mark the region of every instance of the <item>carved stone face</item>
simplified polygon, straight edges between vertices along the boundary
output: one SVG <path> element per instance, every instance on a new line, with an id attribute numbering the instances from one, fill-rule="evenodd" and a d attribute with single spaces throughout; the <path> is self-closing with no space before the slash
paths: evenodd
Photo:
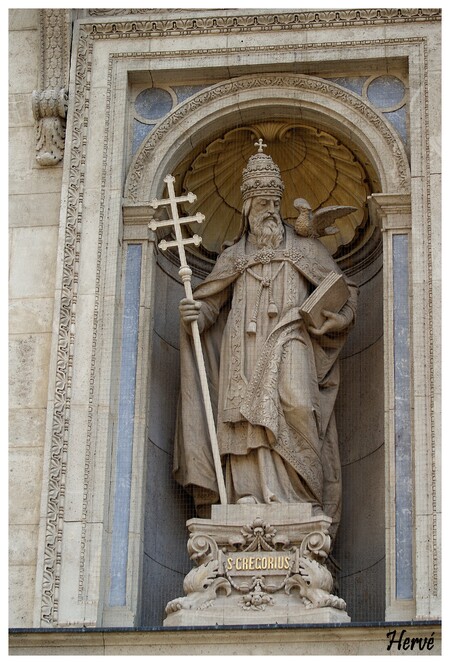
<path id="1" fill-rule="evenodd" d="M 270 224 L 274 222 L 276 226 L 281 222 L 280 212 L 281 200 L 279 196 L 266 196 L 256 196 L 251 199 L 251 204 L 248 217 L 250 228 L 252 232 L 256 231 L 256 227 L 260 227 L 261 224 Z"/>
<path id="2" fill-rule="evenodd" d="M 250 199 L 250 208 L 248 214 L 248 220 L 251 233 L 256 237 L 258 246 L 269 246 L 276 248 L 280 243 L 283 237 L 283 227 L 280 213 L 281 197 L 274 195 L 264 195 L 262 196 L 256 196 Z"/>

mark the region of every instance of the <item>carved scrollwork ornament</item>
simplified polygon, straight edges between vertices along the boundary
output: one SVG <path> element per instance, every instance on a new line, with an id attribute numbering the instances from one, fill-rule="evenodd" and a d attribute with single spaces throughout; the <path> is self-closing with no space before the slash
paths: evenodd
<path id="1" fill-rule="evenodd" d="M 321 531 L 309 533 L 303 540 L 300 547 L 300 555 L 317 560 L 322 563 L 328 556 L 331 546 L 331 538 L 328 533 Z"/>
<path id="2" fill-rule="evenodd" d="M 183 589 L 186 594 L 186 597 L 180 597 L 170 601 L 166 607 L 166 614 L 168 615 L 182 609 L 197 610 L 203 610 L 209 607 L 215 599 L 219 589 L 225 592 L 228 597 L 231 593 L 231 589 L 229 581 L 221 576 L 218 576 L 218 560 L 211 560 L 191 570 L 185 578 L 183 585 Z"/>
<path id="3" fill-rule="evenodd" d="M 200 565 L 218 558 L 218 546 L 214 539 L 208 535 L 200 534 L 192 534 L 189 539 L 187 546 L 189 557 L 198 565 Z"/>
<path id="4" fill-rule="evenodd" d="M 63 159 L 66 123 L 66 117 L 68 101 L 68 91 L 64 88 L 53 89 L 52 87 L 42 91 L 35 90 L 32 95 L 32 106 L 33 112 L 36 122 L 36 160 L 42 166 L 53 166 L 59 163 Z"/>
<path id="5" fill-rule="evenodd" d="M 307 533 L 289 533 L 282 527 L 275 527 L 259 516 L 243 525 L 234 524 L 228 533 L 222 529 L 208 533 L 192 531 L 188 543 L 188 552 L 196 566 L 185 577 L 183 585 L 185 596 L 176 598 L 167 604 L 166 613 L 170 621 L 177 620 L 172 615 L 182 611 L 206 612 L 210 609 L 216 611 L 224 607 L 237 608 L 241 611 L 279 611 L 284 604 L 286 595 L 293 595 L 287 602 L 301 610 L 328 608 L 346 611 L 346 602 L 332 593 L 334 584 L 332 575 L 325 565 L 331 545 L 331 540 L 325 523 L 321 524 L 321 528 Z"/>
<path id="6" fill-rule="evenodd" d="M 293 575 L 286 581 L 285 588 L 286 594 L 290 594 L 292 588 L 298 588 L 300 597 L 307 608 L 318 608 L 329 607 L 345 611 L 346 607 L 345 601 L 331 593 L 333 585 L 332 575 L 325 566 L 316 561 L 303 556 L 299 562 L 299 573 Z"/>

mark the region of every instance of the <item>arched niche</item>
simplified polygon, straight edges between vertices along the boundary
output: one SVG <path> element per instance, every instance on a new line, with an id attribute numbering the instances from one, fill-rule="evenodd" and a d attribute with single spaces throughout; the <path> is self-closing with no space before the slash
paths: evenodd
<path id="1" fill-rule="evenodd" d="M 143 203 L 158 195 L 163 185 L 163 178 L 201 141 L 218 133 L 225 127 L 232 127 L 274 116 L 289 118 L 295 117 L 332 133 L 365 154 L 377 173 L 383 193 L 395 193 L 409 191 L 409 169 L 407 157 L 400 139 L 379 112 L 355 94 L 338 85 L 316 77 L 299 75 L 272 75 L 263 77 L 245 76 L 212 86 L 178 105 L 155 129 L 144 142 L 133 159 L 125 184 L 124 197 L 127 204 Z"/>
<path id="2" fill-rule="evenodd" d="M 371 193 L 406 193 L 410 187 L 409 166 L 403 145 L 393 129 L 378 112 L 359 97 L 335 84 L 315 77 L 271 75 L 262 77 L 245 76 L 212 86 L 179 105 L 155 128 L 133 158 L 125 184 L 124 203 L 127 208 L 146 206 L 153 198 L 163 196 L 163 177 L 177 170 L 180 164 L 232 128 L 259 123 L 275 117 L 281 121 L 295 121 L 328 133 L 344 144 L 371 172 Z M 356 266 L 349 262 L 344 268 L 360 286 L 358 319 L 341 357 L 341 387 L 337 405 L 337 420 L 340 439 L 343 480 L 343 515 L 334 553 L 341 594 L 347 601 L 353 620 L 384 620 L 385 556 L 384 368 L 383 357 L 383 284 L 381 238 L 379 233 L 377 245 Z M 174 262 L 157 252 L 155 270 L 151 372 L 149 379 L 148 444 L 149 453 L 147 510 L 145 520 L 144 567 L 142 597 L 142 624 L 158 624 L 165 602 L 181 593 L 183 576 L 190 567 L 182 547 L 184 538 L 183 523 L 190 514 L 190 505 L 169 479 L 178 382 L 178 318 L 177 303 L 183 292 Z M 158 602 L 149 598 L 148 588 L 155 587 L 156 578 Z M 173 564 L 171 573 L 167 571 L 168 551 Z M 159 504 L 157 518 L 153 511 L 155 502 Z"/>

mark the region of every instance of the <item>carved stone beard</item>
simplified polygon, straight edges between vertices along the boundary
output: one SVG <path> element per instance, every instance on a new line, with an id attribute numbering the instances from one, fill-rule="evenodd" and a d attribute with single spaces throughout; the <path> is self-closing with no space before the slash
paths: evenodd
<path id="1" fill-rule="evenodd" d="M 250 229 L 254 237 L 255 237 L 258 248 L 262 248 L 267 247 L 275 249 L 280 245 L 284 237 L 284 230 L 280 215 L 273 213 L 264 212 L 252 216 L 251 222 L 249 218 Z"/>

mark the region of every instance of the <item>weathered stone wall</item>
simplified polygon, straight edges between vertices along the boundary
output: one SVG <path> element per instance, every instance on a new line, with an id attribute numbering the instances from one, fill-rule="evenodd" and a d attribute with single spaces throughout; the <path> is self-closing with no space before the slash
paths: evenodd
<path id="1" fill-rule="evenodd" d="M 223 656 L 300 656 L 332 656 L 441 655 L 441 627 L 439 623 L 426 622 L 421 624 L 400 626 L 390 625 L 354 626 L 350 624 L 343 626 L 305 626 L 288 625 L 262 628 L 258 626 L 235 628 L 223 627 L 152 630 L 127 629 L 117 630 L 66 629 L 12 634 L 10 638 L 10 655 L 26 656 L 35 655 L 77 656 L 81 655 L 102 656 L 122 655 L 161 656 L 215 656 L 219 653 Z M 388 651 L 391 639 L 396 639 Z"/>
<path id="2" fill-rule="evenodd" d="M 31 626 L 33 619 L 45 432 L 47 412 L 48 382 L 55 289 L 55 277 L 61 192 L 62 164 L 50 169 L 40 167 L 36 161 L 35 121 L 32 110 L 32 92 L 39 87 L 40 38 L 38 9 L 11 9 L 9 16 L 10 148 L 9 211 L 10 234 L 9 276 L 10 282 L 10 350 L 9 368 L 10 376 L 10 513 L 10 625 L 15 626 Z"/>

